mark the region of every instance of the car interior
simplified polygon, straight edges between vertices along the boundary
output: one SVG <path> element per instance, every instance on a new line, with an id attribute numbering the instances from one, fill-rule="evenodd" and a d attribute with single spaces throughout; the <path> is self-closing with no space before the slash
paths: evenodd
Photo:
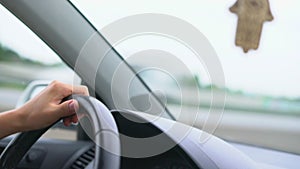
<path id="1" fill-rule="evenodd" d="M 91 168 L 114 169 L 268 169 L 297 169 L 300 165 L 300 115 L 300 91 L 297 85 L 300 74 L 297 41 L 299 41 L 299 23 L 290 18 L 299 18 L 300 12 L 290 12 L 290 8 L 296 9 L 300 4 L 297 0 L 282 1 L 254 0 L 250 5 L 244 0 L 213 1 L 181 2 L 165 1 L 142 2 L 136 0 L 120 2 L 116 0 L 97 2 L 77 0 L 43 0 L 18 1 L 0 0 L 0 102 L 0 112 L 20 107 L 34 97 L 54 80 L 74 85 L 87 85 L 91 96 L 72 95 L 63 100 L 76 99 L 79 104 L 78 115 L 84 114 L 79 123 L 68 127 L 64 126 L 61 119 L 47 128 L 19 133 L 0 139 L 0 169 L 87 169 Z M 251 28 L 241 26 L 241 15 L 249 5 L 256 6 L 261 5 L 268 10 L 268 17 L 259 26 L 260 35 L 249 44 L 240 39 L 242 27 L 247 32 Z M 201 52 L 207 52 L 210 58 L 203 54 L 197 59 L 197 45 Z M 179 59 L 174 59 L 173 53 L 180 55 Z M 160 69 L 162 64 L 166 70 Z"/>

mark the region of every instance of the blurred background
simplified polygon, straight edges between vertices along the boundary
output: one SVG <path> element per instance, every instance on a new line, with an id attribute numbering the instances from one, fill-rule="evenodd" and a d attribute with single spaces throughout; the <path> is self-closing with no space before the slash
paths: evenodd
<path id="1" fill-rule="evenodd" d="M 181 89 L 188 93 L 200 92 L 202 99 L 200 103 L 191 98 L 182 104 L 178 96 L 178 87 L 175 80 L 160 71 L 150 70 L 140 74 L 153 91 L 162 91 L 166 98 L 168 106 L 175 116 L 181 106 L 186 106 L 190 111 L 205 115 L 209 112 L 211 104 L 211 91 L 223 93 L 227 93 L 222 120 L 214 134 L 228 140 L 300 154 L 300 68 L 299 45 L 300 36 L 299 29 L 300 3 L 296 0 L 283 1 L 279 0 L 269 1 L 275 20 L 264 25 L 261 44 L 258 50 L 244 54 L 240 48 L 235 46 L 234 42 L 237 19 L 235 15 L 229 12 L 229 7 L 236 1 L 220 1 L 216 0 L 208 1 L 199 0 L 184 4 L 187 2 L 162 2 L 154 1 L 147 6 L 137 1 L 131 1 L 136 4 L 134 8 L 130 4 L 123 4 L 121 8 L 115 8 L 115 0 L 106 0 L 99 2 L 71 0 L 79 8 L 96 27 L 100 30 L 106 25 L 122 17 L 147 11 L 167 14 L 187 20 L 196 27 L 207 37 L 218 54 L 224 70 L 226 86 L 219 86 L 211 84 L 204 72 L 197 72 L 199 65 L 190 63 L 191 70 L 195 70 L 192 75 L 178 74 L 173 75 L 182 84 Z M 28 84 L 35 80 L 57 80 L 72 84 L 74 79 L 74 72 L 63 63 L 56 54 L 25 26 L 0 5 L 0 111 L 5 111 L 14 108 L 21 94 Z M 125 58 L 138 48 L 149 48 L 149 44 L 155 43 L 157 39 L 150 37 L 143 37 L 129 40 L 115 47 Z M 194 126 L 202 129 L 205 119 L 202 115 L 196 119 Z M 172 9 L 167 3 L 172 3 L 174 8 L 185 6 L 189 11 Z M 223 105 L 216 104 L 212 109 L 222 111 Z M 144 66 L 137 63 L 131 63 L 137 70 Z M 190 116 L 186 113 L 181 120 L 186 121 Z M 168 42 L 161 41 L 160 46 L 167 46 Z M 182 57 L 189 57 L 183 54 Z M 179 51 L 175 53 L 185 53 Z"/>

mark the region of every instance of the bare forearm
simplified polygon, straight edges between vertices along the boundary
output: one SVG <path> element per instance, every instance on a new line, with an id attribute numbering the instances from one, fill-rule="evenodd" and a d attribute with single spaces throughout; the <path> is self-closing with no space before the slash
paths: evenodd
<path id="1" fill-rule="evenodd" d="M 15 110 L 8 111 L 6 112 L 0 113 L 0 138 L 2 138 L 11 134 L 13 134 L 21 131 L 22 127 L 22 119 L 21 115 L 19 111 L 20 111 L 19 109 L 15 109 Z"/>
<path id="2" fill-rule="evenodd" d="M 78 122 L 78 118 L 75 114 L 78 107 L 78 102 L 75 100 L 69 100 L 61 103 L 64 98 L 72 94 L 76 94 L 89 95 L 87 87 L 83 86 L 74 86 L 62 83 L 57 81 L 53 81 L 52 83 L 39 94 L 24 105 L 17 109 L 11 111 L 0 113 L 0 138 L 19 132 L 34 130 L 46 127 L 52 124 L 59 119 L 63 117 L 68 117 L 63 119 L 65 126 Z"/>

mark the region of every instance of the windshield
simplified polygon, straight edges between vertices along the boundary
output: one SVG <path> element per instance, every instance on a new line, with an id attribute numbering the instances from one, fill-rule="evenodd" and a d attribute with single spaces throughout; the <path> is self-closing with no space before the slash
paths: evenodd
<path id="1" fill-rule="evenodd" d="M 262 29 L 261 34 L 253 35 L 258 37 L 259 46 L 256 50 L 244 48 L 235 45 L 239 32 L 239 26 L 243 13 L 233 8 L 235 0 L 223 1 L 219 0 L 175 1 L 139 1 L 135 0 L 127 1 L 106 0 L 100 1 L 70 0 L 113 46 L 162 101 L 165 101 L 172 114 L 177 120 L 190 123 L 189 118 L 195 111 L 199 115 L 192 125 L 202 129 L 206 121 L 202 114 L 216 113 L 216 121 L 220 120 L 214 134 L 229 140 L 264 146 L 291 152 L 300 153 L 300 149 L 296 150 L 295 147 L 300 147 L 298 142 L 291 140 L 299 138 L 300 106 L 300 90 L 298 86 L 300 74 L 298 51 L 298 44 L 300 37 L 299 30 L 300 2 L 296 0 L 283 1 L 279 0 L 273 0 L 262 8 L 268 11 L 268 18 L 262 22 L 257 27 Z M 174 19 L 170 26 L 166 26 L 168 32 L 181 29 L 175 36 L 179 37 L 189 30 L 184 27 L 170 27 L 177 21 L 188 25 L 202 34 L 205 42 L 197 46 L 204 46 L 208 43 L 214 50 L 222 71 L 215 80 L 204 59 L 198 59 L 194 51 L 190 49 L 187 41 L 183 42 L 171 36 L 167 36 L 159 31 L 163 31 L 164 26 L 163 19 L 158 18 L 157 32 L 139 32 L 134 28 L 149 24 L 154 15 Z M 184 107 L 190 111 L 180 119 L 177 112 Z M 217 96 L 218 100 L 213 103 L 212 98 L 212 90 Z M 119 39 L 115 37 L 125 32 L 129 35 Z M 165 70 L 154 66 L 162 64 L 167 65 Z M 179 62 L 186 66 L 187 71 L 178 67 Z M 187 95 L 186 99 L 182 100 L 182 93 Z M 225 93 L 227 98 L 218 96 Z M 278 141 L 265 142 L 270 139 Z M 136 100 L 143 100 L 139 96 Z M 122 27 L 115 28 L 117 24 Z M 139 20 L 136 16 L 142 16 Z M 218 67 L 216 61 L 214 67 Z M 264 17 L 263 13 L 259 18 Z M 224 76 L 224 83 L 221 81 Z M 200 94 L 199 98 L 195 93 Z"/>
<path id="2" fill-rule="evenodd" d="M 34 84 L 41 83 L 40 87 L 35 88 L 35 92 L 31 93 L 30 99 L 33 97 L 39 92 L 49 83 L 54 80 L 58 80 L 70 84 L 80 84 L 80 79 L 76 82 L 74 82 L 74 73 L 44 42 L 25 25 L 12 14 L 4 7 L 0 3 L 0 22 L 2 26 L 0 28 L 0 100 L 0 112 L 2 112 L 13 109 L 24 104 L 27 100 L 24 91 L 29 84 L 36 83 Z M 59 122 L 56 126 L 46 132 L 43 137 L 61 139 L 76 140 L 76 127 L 74 126 L 67 128 L 60 123 Z"/>
<path id="3" fill-rule="evenodd" d="M 217 53 L 223 68 L 226 81 L 226 88 L 229 94 L 237 94 L 249 96 L 260 96 L 266 99 L 271 98 L 280 98 L 284 100 L 284 104 L 278 106 L 292 109 L 298 107 L 294 103 L 292 107 L 286 105 L 288 101 L 298 101 L 300 90 L 298 86 L 300 71 L 299 67 L 300 59 L 297 55 L 298 51 L 297 46 L 300 36 L 298 32 L 299 24 L 298 20 L 299 14 L 296 9 L 300 4 L 297 0 L 281 1 L 272 1 L 270 6 L 275 19 L 271 22 L 264 24 L 261 42 L 258 50 L 245 53 L 239 48 L 234 45 L 237 17 L 228 10 L 234 3 L 234 1 L 208 1 L 172 2 L 151 1 L 147 3 L 139 1 L 112 1 L 105 0 L 100 2 L 94 1 L 89 1 L 71 0 L 96 28 L 100 31 L 108 25 L 122 18 L 142 13 L 157 13 L 171 15 L 187 21 L 201 31 L 211 44 Z M 136 51 L 141 49 L 158 48 L 162 49 L 166 45 L 176 45 L 169 43 L 170 39 L 146 35 L 129 38 L 114 46 L 122 56 L 126 58 Z M 201 64 L 191 62 L 187 64 L 198 78 L 199 83 L 203 86 L 213 85 L 205 75 L 202 70 L 197 70 Z M 183 49 L 178 49 L 171 49 L 184 59 L 187 55 Z M 105 37 L 109 40 L 111 35 L 107 34 Z M 286 39 L 283 46 L 282 39 Z"/>

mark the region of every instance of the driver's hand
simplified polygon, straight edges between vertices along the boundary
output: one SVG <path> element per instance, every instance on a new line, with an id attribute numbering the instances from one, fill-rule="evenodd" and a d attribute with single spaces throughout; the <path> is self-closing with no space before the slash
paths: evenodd
<path id="1" fill-rule="evenodd" d="M 64 125 L 68 126 L 72 123 L 78 123 L 78 118 L 75 113 L 78 108 L 78 102 L 75 100 L 69 100 L 61 103 L 62 99 L 72 94 L 90 95 L 86 86 L 74 86 L 56 81 L 53 81 L 51 84 L 35 97 L 28 102 L 23 106 L 21 107 L 19 112 L 22 114 L 23 124 L 24 130 L 31 130 L 43 128 L 48 126 L 52 124 L 56 121 L 63 117 L 68 117 L 63 119 Z"/>

